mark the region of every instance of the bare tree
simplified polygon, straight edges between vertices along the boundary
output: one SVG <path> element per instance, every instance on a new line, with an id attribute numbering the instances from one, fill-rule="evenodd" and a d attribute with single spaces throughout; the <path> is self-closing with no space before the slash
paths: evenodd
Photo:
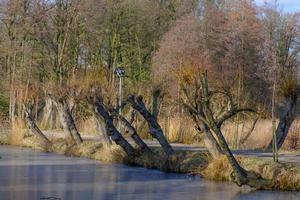
<path id="1" fill-rule="evenodd" d="M 58 111 L 61 123 L 65 131 L 66 131 L 70 134 L 71 138 L 75 141 L 77 145 L 81 144 L 83 141 L 79 132 L 76 126 L 72 113 L 70 109 L 70 105 L 68 103 L 66 99 L 68 97 L 61 97 L 57 100 L 58 101 L 52 100 L 54 103 Z"/>
<path id="2" fill-rule="evenodd" d="M 25 109 L 25 115 L 30 129 L 41 141 L 43 145 L 46 145 L 50 143 L 50 141 L 43 133 L 36 124 L 32 115 L 33 105 L 29 103 L 26 104 L 28 105 L 24 105 Z"/>
<path id="3" fill-rule="evenodd" d="M 96 113 L 104 119 L 108 133 L 112 140 L 117 144 L 122 147 L 122 148 L 126 153 L 128 156 L 133 157 L 134 157 L 135 153 L 135 151 L 133 147 L 122 135 L 117 129 L 114 124 L 113 118 L 106 109 L 104 105 L 103 101 L 101 98 L 93 97 L 88 97 L 88 100 L 89 102 L 93 107 Z"/>
<path id="4" fill-rule="evenodd" d="M 225 139 L 221 130 L 221 127 L 223 123 L 231 118 L 241 112 L 253 112 L 253 110 L 248 108 L 239 108 L 234 102 L 231 94 L 224 90 L 213 90 L 209 87 L 207 77 L 207 73 L 203 73 L 200 77 L 200 84 L 201 86 L 197 92 L 197 99 L 198 103 L 197 105 L 201 107 L 201 112 L 198 111 L 198 108 L 188 104 L 185 104 L 188 109 L 196 116 L 198 116 L 199 120 L 209 128 L 213 132 L 216 137 L 215 139 L 223 152 L 227 158 L 230 164 L 233 169 L 231 176 L 234 182 L 239 186 L 244 185 L 248 185 L 255 188 L 260 189 L 271 189 L 275 186 L 273 182 L 262 178 L 256 174 L 252 172 L 247 171 L 243 169 L 233 155 Z M 218 97 L 219 100 L 213 100 L 215 95 L 221 95 L 225 98 L 223 100 Z M 219 104 L 218 107 L 214 105 Z"/>
<path id="5" fill-rule="evenodd" d="M 137 97 L 133 95 L 130 95 L 127 100 L 133 108 L 139 112 L 147 122 L 149 127 L 150 134 L 155 138 L 156 138 L 162 147 L 165 153 L 170 156 L 171 155 L 175 153 L 172 147 L 169 143 L 165 137 L 162 129 L 157 121 L 156 117 L 147 109 L 143 101 L 142 95 Z"/>

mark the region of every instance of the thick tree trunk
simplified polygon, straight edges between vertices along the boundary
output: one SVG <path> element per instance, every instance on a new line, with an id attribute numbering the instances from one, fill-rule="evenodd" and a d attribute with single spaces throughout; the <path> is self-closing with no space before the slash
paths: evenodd
<path id="1" fill-rule="evenodd" d="M 162 147 L 164 151 L 167 155 L 171 155 L 175 153 L 173 149 L 169 143 L 166 139 L 163 133 L 162 129 L 158 123 L 154 115 L 151 114 L 146 108 L 141 96 L 137 97 L 133 96 L 129 96 L 128 101 L 134 109 L 138 111 L 144 118 L 148 123 L 150 132 L 153 137 L 156 138 Z"/>
<path id="2" fill-rule="evenodd" d="M 259 175 L 253 172 L 243 169 L 233 155 L 226 141 L 221 132 L 218 128 L 213 127 L 214 130 L 219 140 L 220 145 L 232 168 L 233 168 L 233 172 L 231 175 L 232 180 L 239 186 L 247 185 L 254 188 L 258 189 L 269 190 L 273 190 L 276 186 L 275 182 L 271 180 L 264 179 Z"/>
<path id="3" fill-rule="evenodd" d="M 68 132 L 77 145 L 81 144 L 83 141 L 80 135 L 76 126 L 68 105 L 66 101 L 62 99 L 61 98 L 58 102 L 54 102 L 57 108 L 62 126 L 63 126 L 64 130 Z"/>
<path id="4" fill-rule="evenodd" d="M 119 115 L 117 115 L 117 118 L 121 121 L 128 130 L 130 133 L 130 135 L 133 140 L 140 149 L 144 152 L 152 153 L 151 149 L 148 146 L 140 137 L 137 133 L 136 129 L 131 125 L 131 123 L 126 120 L 123 116 Z"/>
<path id="5" fill-rule="evenodd" d="M 158 89 L 157 89 L 153 91 L 152 96 L 152 114 L 155 118 L 156 119 L 157 119 L 159 112 L 160 103 L 159 98 L 160 100 L 161 91 Z"/>
<path id="6" fill-rule="evenodd" d="M 41 123 L 42 128 L 43 127 L 48 127 L 53 128 L 53 103 L 51 98 L 50 97 L 46 97 L 45 100 L 45 106 L 43 110 L 43 115 Z"/>
<path id="7" fill-rule="evenodd" d="M 277 147 L 279 150 L 282 146 L 288 134 L 288 132 L 295 118 L 295 111 L 297 100 L 297 96 L 295 95 L 287 99 L 287 100 L 285 105 L 283 109 L 283 114 L 281 115 L 279 123 L 276 130 L 276 135 Z M 268 151 L 272 150 L 272 141 L 271 141 L 268 146 L 267 149 Z"/>
<path id="8" fill-rule="evenodd" d="M 41 140 L 44 145 L 46 145 L 50 143 L 50 141 L 42 132 L 39 128 L 34 121 L 33 117 L 32 116 L 32 109 L 28 108 L 30 107 L 25 107 L 25 114 L 30 130 Z"/>
<path id="9" fill-rule="evenodd" d="M 223 135 L 220 130 L 220 129 L 215 126 L 212 127 L 212 129 L 215 133 L 218 139 L 220 145 L 225 155 L 229 161 L 233 169 L 233 170 L 238 176 L 241 179 L 245 178 L 247 176 L 246 172 L 239 164 L 233 155 Z"/>
<path id="10" fill-rule="evenodd" d="M 95 112 L 105 120 L 106 128 L 108 132 L 109 135 L 114 142 L 123 148 L 123 149 L 127 154 L 128 156 L 133 157 L 135 153 L 134 149 L 130 143 L 126 140 L 125 139 L 122 135 L 116 128 L 114 125 L 113 120 L 113 119 L 109 114 L 104 107 L 104 106 L 100 100 L 90 100 L 90 103 L 94 106 Z"/>
<path id="11" fill-rule="evenodd" d="M 215 138 L 211 132 L 208 126 L 203 123 L 199 120 L 196 121 L 199 131 L 203 132 L 204 136 L 204 140 L 205 146 L 213 158 L 217 158 L 224 154 L 223 153 L 220 147 Z"/>
<path id="12" fill-rule="evenodd" d="M 99 134 L 101 137 L 101 139 L 106 146 L 110 146 L 112 143 L 111 139 L 110 139 L 106 129 L 104 125 L 103 126 L 102 121 L 100 118 L 99 120 L 97 116 L 96 118 L 96 124 L 97 130 Z"/>

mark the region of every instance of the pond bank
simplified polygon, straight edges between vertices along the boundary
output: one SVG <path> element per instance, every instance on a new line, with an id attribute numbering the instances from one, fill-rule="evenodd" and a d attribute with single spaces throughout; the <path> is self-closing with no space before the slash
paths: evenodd
<path id="1" fill-rule="evenodd" d="M 217 160 L 212 160 L 208 154 L 204 152 L 180 151 L 176 151 L 175 155 L 169 158 L 158 148 L 154 148 L 155 156 L 143 155 L 133 159 L 129 159 L 123 151 L 116 144 L 109 147 L 102 146 L 101 142 L 91 141 L 85 141 L 80 145 L 75 145 L 64 139 L 54 139 L 49 146 L 44 147 L 40 145 L 37 138 L 33 137 L 24 137 L 21 143 L 13 143 L 12 145 L 32 148 L 42 150 L 48 152 L 52 152 L 68 156 L 82 157 L 110 163 L 118 163 L 141 166 L 147 168 L 154 169 L 158 169 L 165 172 L 184 173 L 196 175 L 215 181 L 230 181 L 231 167 L 224 156 Z M 275 163 L 271 161 L 258 158 L 239 156 L 236 157 L 245 169 L 253 171 L 266 179 L 274 180 L 276 184 L 276 189 L 284 191 L 300 191 L 300 165 L 293 163 Z M 9 143 L 7 138 L 1 136 L 0 140 L 2 144 L 7 144 Z"/>
<path id="2" fill-rule="evenodd" d="M 199 177 L 173 173 L 164 173 L 158 170 L 151 170 L 139 167 L 135 167 L 119 164 L 110 164 L 83 158 L 73 157 L 67 157 L 53 153 L 47 153 L 32 149 L 9 146 L 0 146 L 0 178 L 1 185 L 0 190 L 1 196 L 1 200 L 31 200 L 35 199 L 78 200 L 93 200 L 106 199 L 115 200 L 119 199 L 126 200 L 159 200 L 163 199 L 170 200 L 180 200 L 184 199 L 195 200 L 213 200 L 217 199 L 234 200 L 247 200 L 251 199 L 260 200 L 282 200 L 287 199 L 292 200 L 296 200 L 300 199 L 300 193 L 296 192 L 260 191 L 253 191 L 246 188 L 240 188 L 232 183 L 215 182 L 203 179 Z"/>

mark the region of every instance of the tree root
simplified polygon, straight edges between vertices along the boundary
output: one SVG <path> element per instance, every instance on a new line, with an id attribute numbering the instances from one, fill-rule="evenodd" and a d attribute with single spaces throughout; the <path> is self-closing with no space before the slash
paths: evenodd
<path id="1" fill-rule="evenodd" d="M 249 186 L 258 190 L 274 190 L 276 187 L 275 181 L 271 180 L 265 179 L 255 172 L 251 171 L 246 171 L 246 177 L 243 177 L 237 176 L 235 172 L 233 170 L 230 176 L 231 180 L 239 186 L 241 187 L 241 186 L 245 185 Z"/>

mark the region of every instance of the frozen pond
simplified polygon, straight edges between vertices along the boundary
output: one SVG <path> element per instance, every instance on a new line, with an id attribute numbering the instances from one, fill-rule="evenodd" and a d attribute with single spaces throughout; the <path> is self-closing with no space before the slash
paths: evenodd
<path id="1" fill-rule="evenodd" d="M 251 192 L 247 189 L 241 189 L 233 184 L 227 183 L 217 183 L 204 180 L 200 178 L 190 177 L 186 175 L 181 175 L 161 172 L 156 170 L 149 170 L 142 168 L 113 164 L 107 164 L 80 158 L 71 158 L 48 153 L 44 153 L 28 149 L 19 148 L 4 146 L 0 146 L 0 188 L 0 200 L 38 200 L 42 199 L 47 200 L 117 200 L 163 200 L 167 199 L 174 200 L 211 200 L 220 199 L 225 200 L 229 199 L 240 200 L 260 200 L 258 199 L 269 200 L 286 199 L 293 200 L 300 199 L 300 193 L 284 192 Z"/>

